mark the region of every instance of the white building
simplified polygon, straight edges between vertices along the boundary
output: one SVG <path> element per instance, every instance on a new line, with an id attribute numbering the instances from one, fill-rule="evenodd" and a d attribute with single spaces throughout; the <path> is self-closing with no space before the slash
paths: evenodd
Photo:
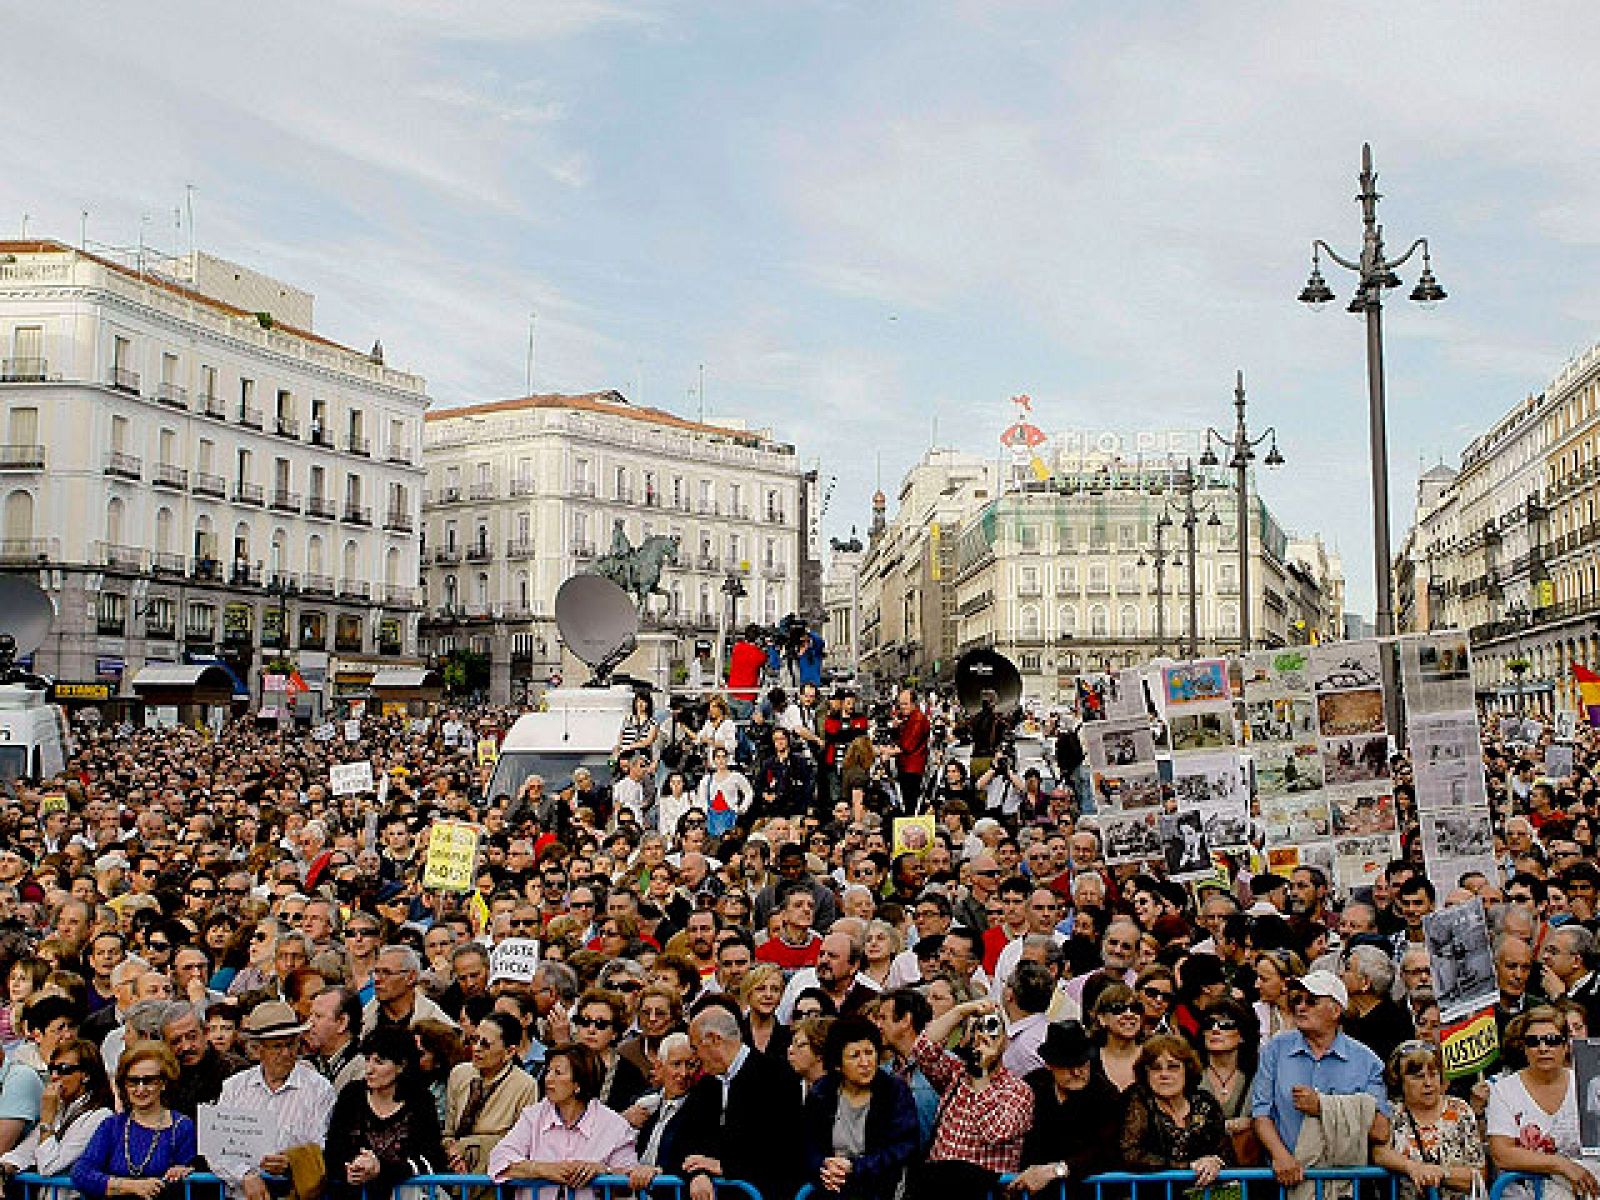
<path id="1" fill-rule="evenodd" d="M 735 580 L 743 591 L 735 619 L 771 625 L 799 607 L 801 570 L 820 569 L 806 532 L 814 488 L 789 445 L 730 421 L 695 422 L 662 410 L 631 405 L 618 391 L 578 395 L 541 395 L 430 412 L 427 417 L 424 582 L 429 617 L 424 627 L 424 651 L 443 657 L 465 648 L 490 656 L 490 698 L 502 701 L 531 682 L 542 683 L 561 666 L 553 603 L 561 583 L 613 549 L 619 529 L 633 548 L 653 536 L 677 538 L 676 559 L 668 564 L 644 624 L 680 635 L 675 658 L 685 663 L 692 636 L 711 634 L 728 611 L 724 586 Z"/>
<path id="2" fill-rule="evenodd" d="M 57 605 L 55 628 L 36 658 L 36 669 L 68 681 L 101 680 L 126 697 L 141 666 L 219 656 L 247 686 L 264 661 L 287 659 L 315 686 L 341 676 L 353 692 L 383 659 L 405 656 L 414 646 L 422 416 L 428 402 L 423 379 L 314 333 L 310 294 L 204 254 L 155 268 L 49 241 L 0 242 L 0 515 L 0 569 L 34 573 Z"/>

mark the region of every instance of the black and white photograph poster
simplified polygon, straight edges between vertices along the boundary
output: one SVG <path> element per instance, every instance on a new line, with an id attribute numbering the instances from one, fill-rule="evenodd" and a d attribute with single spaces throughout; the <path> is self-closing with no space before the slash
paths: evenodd
<path id="1" fill-rule="evenodd" d="M 1159 832 L 1161 847 L 1169 876 L 1178 879 L 1211 874 L 1213 870 L 1209 847 L 1205 838 L 1201 813 L 1196 809 L 1161 815 L 1159 822 Z"/>
<path id="2" fill-rule="evenodd" d="M 1430 957 L 1434 988 L 1443 1021 L 1448 1022 L 1492 1006 L 1497 1002 L 1499 991 L 1482 899 L 1474 899 L 1471 903 L 1442 909 L 1424 918 L 1425 941 Z"/>
<path id="3" fill-rule="evenodd" d="M 1579 1112 L 1581 1149 L 1585 1157 L 1600 1156 L 1600 1038 L 1573 1039 L 1571 1046 Z"/>

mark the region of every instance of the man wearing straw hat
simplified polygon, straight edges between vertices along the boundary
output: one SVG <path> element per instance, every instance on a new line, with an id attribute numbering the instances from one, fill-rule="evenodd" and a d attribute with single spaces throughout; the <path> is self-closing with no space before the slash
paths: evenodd
<path id="1" fill-rule="evenodd" d="M 222 1155 L 209 1161 L 213 1171 L 229 1185 L 230 1193 L 251 1200 L 267 1200 L 268 1190 L 262 1175 L 296 1175 L 297 1184 L 302 1173 L 320 1175 L 320 1156 L 336 1094 L 330 1082 L 300 1058 L 300 1036 L 306 1029 L 288 1004 L 270 1000 L 255 1007 L 242 1022 L 241 1033 L 255 1048 L 259 1065 L 232 1076 L 224 1084 L 218 1103 L 220 1109 L 260 1112 L 271 1135 L 271 1148 L 256 1162 Z"/>

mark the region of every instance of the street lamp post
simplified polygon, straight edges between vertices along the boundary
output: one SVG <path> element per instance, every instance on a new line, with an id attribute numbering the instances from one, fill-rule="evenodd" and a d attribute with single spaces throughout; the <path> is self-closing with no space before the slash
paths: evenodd
<path id="1" fill-rule="evenodd" d="M 1175 524 L 1172 514 L 1179 513 L 1185 533 L 1188 563 L 1178 561 L 1180 556 L 1174 556 L 1172 566 L 1185 568 L 1188 591 L 1188 623 L 1187 652 L 1190 659 L 1198 658 L 1198 626 L 1197 547 L 1201 508 L 1194 499 L 1197 483 L 1193 460 L 1188 460 L 1178 485 L 1183 501 L 1175 506 L 1169 498 L 1163 502 L 1165 506 L 1155 523 L 1155 567 L 1157 574 L 1157 643 L 1165 650 L 1164 571 L 1167 562 L 1164 543 L 1164 533 Z M 1208 528 L 1219 528 L 1222 522 L 1213 505 L 1208 502 L 1204 507 L 1208 514 L 1205 521 Z"/>
<path id="2" fill-rule="evenodd" d="M 1165 511 L 1155 521 L 1155 532 L 1153 565 L 1156 579 L 1156 607 L 1155 614 L 1157 654 L 1166 654 L 1165 603 L 1165 572 L 1167 561 L 1164 539 L 1165 532 L 1172 524 L 1170 516 Z M 1140 568 L 1147 565 L 1142 553 L 1137 564 Z"/>
<path id="3" fill-rule="evenodd" d="M 1251 597 L 1249 582 L 1249 555 L 1248 465 L 1255 457 L 1256 447 L 1271 439 L 1264 461 L 1269 468 L 1276 468 L 1285 462 L 1277 446 L 1275 427 L 1270 426 L 1252 440 L 1248 430 L 1246 416 L 1246 397 L 1242 370 L 1238 370 L 1234 401 L 1237 420 L 1231 438 L 1208 426 L 1206 432 L 1206 447 L 1199 461 L 1202 466 L 1218 466 L 1220 461 L 1212 448 L 1213 441 L 1231 451 L 1229 466 L 1235 471 L 1240 608 L 1240 649 L 1247 653 L 1252 648 Z"/>
<path id="4" fill-rule="evenodd" d="M 1369 430 L 1374 536 L 1377 636 L 1386 637 L 1394 634 L 1385 398 L 1382 332 L 1382 292 L 1402 285 L 1394 270 L 1422 250 L 1422 271 L 1409 299 L 1427 305 L 1447 298 L 1432 272 L 1427 238 L 1418 238 L 1398 259 L 1388 259 L 1384 247 L 1382 226 L 1377 223 L 1378 194 L 1370 144 L 1363 145 L 1359 200 L 1362 207 L 1364 228 L 1362 248 L 1358 260 L 1345 259 L 1320 238 L 1312 240 L 1313 270 L 1298 299 L 1316 307 L 1336 298 L 1320 272 L 1320 254 L 1325 252 L 1334 263 L 1358 275 L 1359 283 L 1347 310 L 1366 314 L 1366 349 L 1369 391 Z"/>

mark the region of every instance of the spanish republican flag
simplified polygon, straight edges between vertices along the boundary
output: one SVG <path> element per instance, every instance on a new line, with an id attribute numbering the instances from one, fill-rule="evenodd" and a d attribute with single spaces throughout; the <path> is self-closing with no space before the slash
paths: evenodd
<path id="1" fill-rule="evenodd" d="M 1578 686 L 1579 700 L 1592 726 L 1600 727 L 1600 675 L 1575 662 L 1571 668 Z"/>

